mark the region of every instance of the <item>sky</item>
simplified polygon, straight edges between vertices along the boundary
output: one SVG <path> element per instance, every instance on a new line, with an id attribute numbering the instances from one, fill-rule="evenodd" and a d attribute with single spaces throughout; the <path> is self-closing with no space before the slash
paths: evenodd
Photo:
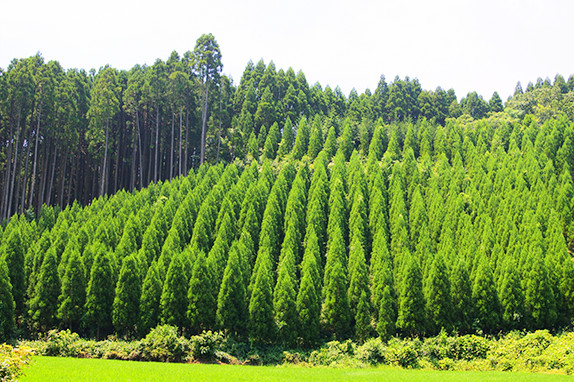
<path id="1" fill-rule="evenodd" d="M 539 77 L 553 79 L 558 72 L 567 79 L 574 71 L 573 31 L 570 20 L 574 14 L 574 2 L 569 0 L 378 0 L 331 1 L 293 0 L 286 2 L 255 0 L 236 1 L 112 0 L 89 1 L 67 0 L 8 0 L 0 9 L 0 68 L 7 68 L 12 58 L 25 58 L 40 52 L 46 61 L 57 60 L 65 68 L 97 69 L 108 64 L 118 69 L 129 69 L 136 64 L 152 64 L 158 58 L 166 60 L 174 49 L 181 54 L 194 48 L 196 40 L 204 33 L 213 33 L 221 48 L 224 73 L 232 77 L 237 85 L 249 60 L 275 63 L 276 68 L 302 70 L 311 86 L 318 81 L 323 86 L 340 87 L 347 96 L 353 87 L 360 94 L 368 88 L 373 92 L 382 74 L 390 83 L 396 76 L 418 78 L 423 89 L 454 88 L 459 99 L 471 91 L 476 91 L 488 101 L 496 90 L 505 101 L 513 92 L 518 80 L 524 88 Z"/>

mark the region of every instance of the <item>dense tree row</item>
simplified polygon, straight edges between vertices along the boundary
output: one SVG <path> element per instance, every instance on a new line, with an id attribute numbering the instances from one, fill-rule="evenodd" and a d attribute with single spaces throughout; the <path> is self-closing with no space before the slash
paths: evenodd
<path id="1" fill-rule="evenodd" d="M 9 219 L 14 213 L 37 212 L 43 204 L 64 207 L 77 200 L 84 206 L 95 197 L 124 190 L 140 189 L 150 183 L 185 175 L 205 161 L 213 163 L 249 157 L 257 159 L 262 152 L 267 158 L 282 157 L 291 151 L 292 138 L 299 129 L 308 129 L 303 141 L 295 142 L 297 159 L 303 158 L 310 143 L 313 158 L 325 143 L 332 152 L 335 140 L 341 133 L 341 120 L 348 119 L 355 144 L 361 142 L 361 152 L 366 153 L 375 124 L 425 119 L 444 125 L 446 119 L 467 116 L 478 119 L 503 111 L 504 105 L 496 92 L 488 102 L 473 91 L 459 102 L 453 90 L 423 90 L 417 79 L 396 77 L 390 84 L 382 76 L 373 93 L 369 89 L 359 95 L 353 89 L 347 97 L 339 89 L 309 84 L 301 71 L 277 69 L 273 63 L 248 63 L 237 85 L 228 77 L 220 74 L 222 66 L 221 53 L 213 35 L 204 35 L 198 39 L 195 49 L 181 55 L 174 51 L 166 61 L 158 60 L 152 65 L 136 65 L 130 70 L 117 70 L 108 66 L 87 72 L 77 69 L 64 70 L 56 60 L 47 62 L 39 55 L 14 61 L 0 74 L 0 220 Z M 557 76 L 554 82 L 540 80 L 523 92 L 519 85 L 513 99 L 508 103 L 510 117 L 522 119 L 527 114 L 535 114 L 544 120 L 564 114 L 572 119 L 574 79 Z M 315 118 L 321 119 L 324 136 L 319 135 Z M 308 124 L 300 123 L 304 116 Z"/>
<path id="2" fill-rule="evenodd" d="M 305 111 L 295 125 L 287 115 L 281 129 L 274 118 L 264 139 L 259 139 L 265 124 L 249 133 L 247 160 L 201 166 L 186 176 L 175 176 L 170 182 L 152 182 L 148 188 L 99 197 L 84 209 L 76 202 L 63 209 L 44 207 L 36 219 L 23 214 L 10 220 L 2 232 L 0 270 L 0 336 L 6 337 L 17 327 L 32 333 L 65 326 L 95 337 L 114 332 L 128 336 L 143 335 L 160 322 L 180 326 L 187 334 L 218 328 L 234 336 L 256 342 L 312 345 L 326 338 L 355 338 L 360 340 L 373 336 L 436 334 L 442 328 L 460 333 L 570 327 L 574 318 L 574 264 L 569 250 L 574 249 L 573 198 L 574 123 L 564 115 L 539 123 L 531 114 L 519 121 L 502 112 L 484 120 L 465 117 L 439 124 L 438 119 L 371 124 L 357 123 L 351 115 L 343 119 Z"/>

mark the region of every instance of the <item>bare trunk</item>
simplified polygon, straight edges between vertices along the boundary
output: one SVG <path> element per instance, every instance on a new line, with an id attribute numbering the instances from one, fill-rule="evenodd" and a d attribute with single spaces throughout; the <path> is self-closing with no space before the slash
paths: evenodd
<path id="1" fill-rule="evenodd" d="M 169 179 L 173 179 L 173 169 L 174 139 L 175 118 L 175 114 L 172 110 L 172 120 L 171 133 L 170 154 L 170 160 Z"/>
<path id="2" fill-rule="evenodd" d="M 222 125 L 221 118 L 222 107 L 221 92 L 220 93 L 220 99 L 219 118 L 219 123 L 218 138 L 217 157 L 216 163 L 219 163 L 219 159 L 221 142 L 221 129 Z"/>
<path id="3" fill-rule="evenodd" d="M 35 183 L 36 177 L 37 162 L 38 156 L 37 157 L 38 144 L 40 132 L 40 124 L 42 109 L 42 101 L 40 101 L 39 109 L 38 114 L 36 131 L 35 133 L 36 135 L 34 149 L 34 156 L 33 169 L 31 183 L 29 204 L 31 207 L 34 194 Z"/>
<path id="4" fill-rule="evenodd" d="M 61 173 L 60 182 L 59 203 L 58 201 L 59 206 L 63 209 L 65 184 L 66 179 L 67 161 L 68 149 L 66 146 L 63 157 L 62 162 L 63 160 L 63 169 Z"/>
<path id="5" fill-rule="evenodd" d="M 8 200 L 6 213 L 6 217 L 8 220 L 11 216 L 13 199 L 15 180 L 17 176 L 18 162 L 19 143 L 20 129 L 21 120 L 19 115 L 17 131 L 16 132 L 16 139 L 14 147 L 14 170 L 12 176 L 10 187 L 10 191 L 8 196 Z"/>
<path id="6" fill-rule="evenodd" d="M 181 176 L 182 174 L 182 119 L 183 107 L 180 108 L 179 119 L 179 145 L 178 166 L 178 170 L 179 168 L 178 175 Z"/>
<path id="7" fill-rule="evenodd" d="M 22 202 L 21 204 L 20 213 L 24 213 L 24 207 L 26 198 L 26 194 L 28 179 L 28 166 L 30 150 L 30 146 L 28 143 L 26 150 L 26 154 L 24 174 L 24 179 L 22 189 L 21 198 Z M 28 141 L 29 143 L 29 138 Z"/>
<path id="8" fill-rule="evenodd" d="M 141 136 L 139 118 L 139 113 L 136 109 L 136 121 L 138 138 L 138 142 L 139 160 L 139 168 L 140 184 L 140 188 L 143 187 L 143 167 L 142 160 L 143 162 L 142 153 L 141 145 L 142 147 L 141 140 Z"/>
<path id="9" fill-rule="evenodd" d="M 99 195 L 102 196 L 104 195 L 105 186 L 106 180 L 107 158 L 108 147 L 108 143 L 109 117 L 106 122 L 105 144 L 103 163 L 101 172 L 102 176 L 101 177 L 100 190 Z"/>
<path id="10" fill-rule="evenodd" d="M 156 129 L 155 144 L 154 148 L 155 152 L 154 178 L 154 182 L 158 182 L 158 161 L 159 163 L 158 156 L 159 135 L 159 106 L 158 106 L 156 114 Z"/>
<path id="11" fill-rule="evenodd" d="M 184 170 L 186 174 L 189 170 L 188 163 L 188 158 L 189 138 L 189 113 L 190 112 L 186 113 L 186 128 L 185 139 L 184 160 Z"/>
<path id="12" fill-rule="evenodd" d="M 42 170 L 40 174 L 41 179 L 38 192 L 37 193 L 37 199 L 36 210 L 40 209 L 44 202 L 44 197 L 46 189 L 47 178 L 48 174 L 48 160 L 50 156 L 49 147 L 50 147 L 48 141 L 44 145 L 44 155 L 42 156 L 43 162 L 41 163 L 42 167 Z"/>
<path id="13" fill-rule="evenodd" d="M 12 124 L 10 124 L 10 132 L 8 140 L 8 147 L 6 159 L 6 173 L 4 181 L 4 187 L 2 209 L 0 219 L 7 217 L 7 209 L 9 194 L 9 187 L 11 175 L 12 162 L 13 140 L 13 133 Z"/>
<path id="14" fill-rule="evenodd" d="M 204 86 L 204 92 L 202 116 L 202 122 L 201 143 L 200 160 L 200 164 L 203 164 L 205 160 L 206 130 L 207 107 L 208 102 L 209 84 L 206 78 Z"/>
<path id="15" fill-rule="evenodd" d="M 49 207 L 51 204 L 51 199 L 53 192 L 53 186 L 55 170 L 57 158 L 57 151 L 58 145 L 56 144 L 55 143 L 54 154 L 52 161 L 52 167 L 50 173 L 50 177 L 49 184 L 47 192 L 47 196 L 46 203 Z"/>

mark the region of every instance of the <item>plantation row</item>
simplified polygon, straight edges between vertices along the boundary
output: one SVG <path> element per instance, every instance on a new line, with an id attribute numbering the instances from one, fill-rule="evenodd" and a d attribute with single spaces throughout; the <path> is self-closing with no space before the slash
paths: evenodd
<path id="1" fill-rule="evenodd" d="M 62 211 L 44 207 L 38 219 L 12 218 L 3 231 L 0 267 L 0 336 L 6 338 L 17 328 L 30 334 L 65 327 L 98 337 L 112 332 L 129 336 L 141 336 L 160 323 L 176 325 L 189 334 L 218 328 L 235 337 L 261 343 L 312 344 L 327 338 L 363 340 L 372 336 L 435 334 L 443 328 L 463 333 L 479 330 L 489 333 L 513 329 L 555 329 L 571 325 L 574 314 L 574 264 L 568 251 L 572 241 L 574 125 L 564 118 L 548 120 L 540 126 L 528 116 L 520 123 L 449 120 L 444 127 L 426 122 L 377 125 L 368 141 L 359 139 L 347 119 L 340 128 L 325 126 L 320 119 L 299 122 L 295 139 L 288 124 L 267 137 L 260 160 L 200 167 L 197 172 L 130 193 L 121 192 L 109 198 L 99 198 L 84 209 L 75 204 Z"/>

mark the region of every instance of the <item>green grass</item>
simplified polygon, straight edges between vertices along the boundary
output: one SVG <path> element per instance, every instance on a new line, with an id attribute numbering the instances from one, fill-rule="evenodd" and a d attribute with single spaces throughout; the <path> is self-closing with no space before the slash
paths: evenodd
<path id="1" fill-rule="evenodd" d="M 387 381 L 451 381 L 455 382 L 470 381 L 551 381 L 571 380 L 569 376 L 549 374 L 499 372 L 465 372 L 418 370 L 409 370 L 385 367 L 381 368 L 354 369 L 348 368 L 313 368 L 293 367 L 209 365 L 205 364 L 178 364 L 91 359 L 64 358 L 35 356 L 31 366 L 25 369 L 25 375 L 19 380 L 23 382 L 44 381 L 56 382 L 63 381 L 149 381 L 153 382 L 166 381 L 293 381 Z"/>

